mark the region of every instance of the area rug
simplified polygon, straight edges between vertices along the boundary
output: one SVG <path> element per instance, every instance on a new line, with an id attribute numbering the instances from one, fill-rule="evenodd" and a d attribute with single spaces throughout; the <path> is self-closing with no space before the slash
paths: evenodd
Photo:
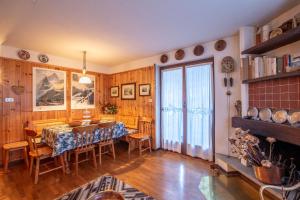
<path id="1" fill-rule="evenodd" d="M 110 175 L 104 175 L 70 192 L 65 194 L 55 200 L 85 200 L 90 197 L 102 191 L 111 190 L 121 193 L 125 199 L 126 200 L 155 200 L 152 197 L 134 188 L 120 180 Z"/>

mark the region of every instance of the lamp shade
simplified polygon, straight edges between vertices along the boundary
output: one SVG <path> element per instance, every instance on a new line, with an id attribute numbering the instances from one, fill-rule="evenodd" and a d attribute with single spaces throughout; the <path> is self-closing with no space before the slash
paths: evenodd
<path id="1" fill-rule="evenodd" d="M 85 75 L 84 75 L 80 77 L 79 82 L 79 83 L 84 84 L 91 84 L 91 82 L 92 82 L 90 78 Z"/>

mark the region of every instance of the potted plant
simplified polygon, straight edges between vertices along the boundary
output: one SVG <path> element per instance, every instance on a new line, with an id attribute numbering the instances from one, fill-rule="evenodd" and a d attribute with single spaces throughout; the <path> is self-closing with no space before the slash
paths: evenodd
<path id="1" fill-rule="evenodd" d="M 103 113 L 106 114 L 117 114 L 118 110 L 118 107 L 116 105 L 108 103 L 109 104 L 104 105 L 102 108 Z"/>

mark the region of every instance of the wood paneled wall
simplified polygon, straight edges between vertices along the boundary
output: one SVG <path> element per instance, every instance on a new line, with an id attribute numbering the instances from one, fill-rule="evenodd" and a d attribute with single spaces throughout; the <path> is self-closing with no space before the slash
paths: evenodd
<path id="1" fill-rule="evenodd" d="M 119 97 L 110 97 L 109 102 L 117 105 L 119 110 L 117 115 L 124 115 L 139 116 L 152 117 L 154 120 L 155 114 L 155 69 L 153 65 L 148 67 L 141 68 L 139 69 L 113 74 L 109 76 L 109 87 L 119 86 Z M 121 85 L 127 83 L 136 83 L 136 100 L 121 100 Z M 139 96 L 139 84 L 151 84 L 151 96 Z"/>
<path id="2" fill-rule="evenodd" d="M 80 118 L 82 115 L 82 110 L 71 110 L 70 100 L 71 102 L 71 72 L 80 72 L 80 70 L 45 64 L 6 58 L 0 58 L 0 137 L 0 162 L 2 162 L 2 148 L 3 144 L 16 141 L 24 140 L 25 138 L 23 131 L 24 124 L 28 121 L 54 119 L 63 119 L 67 120 Z M 98 117 L 102 112 L 101 110 L 102 106 L 109 102 L 115 104 L 119 107 L 119 115 L 143 116 L 152 117 L 155 121 L 155 69 L 153 65 L 135 70 L 108 75 L 99 73 L 88 73 L 96 76 L 96 86 L 95 99 L 96 109 L 89 109 L 94 117 Z M 38 67 L 54 69 L 66 71 L 67 75 L 67 110 L 63 111 L 32 112 L 32 67 Z M 136 83 L 136 100 L 121 100 L 121 91 L 118 92 L 120 94 L 118 98 L 110 98 L 110 87 L 115 86 L 120 86 L 119 90 L 121 90 L 121 84 L 130 83 L 134 82 Z M 151 96 L 147 96 L 143 97 L 139 96 L 139 84 L 146 84 L 151 83 Z M 11 86 L 18 85 L 18 81 L 20 85 L 25 86 L 25 92 L 21 95 L 15 95 L 11 89 Z M 4 98 L 8 97 L 14 98 L 14 102 L 10 103 L 4 102 Z M 16 159 L 20 158 L 20 154 L 14 154 L 11 159 Z"/>
<path id="3" fill-rule="evenodd" d="M 108 90 L 110 95 L 110 88 L 114 86 L 119 86 L 119 97 L 113 97 L 109 97 L 109 102 L 118 106 L 118 115 L 141 116 L 147 117 L 151 117 L 155 123 L 155 99 L 156 101 L 155 94 L 155 66 L 149 66 L 133 70 L 109 75 L 109 86 Z M 136 83 L 136 100 L 121 100 L 121 85 L 127 83 Z M 151 84 L 151 96 L 139 96 L 139 84 Z M 152 136 L 153 140 L 152 141 L 152 145 L 155 149 L 155 125 L 153 125 Z"/>
<path id="4" fill-rule="evenodd" d="M 70 120 L 68 119 L 80 118 L 82 115 L 82 110 L 71 110 L 70 100 L 71 102 L 71 72 L 81 72 L 79 70 L 44 64 L 25 61 L 4 58 L 0 58 L 0 98 L 1 102 L 0 109 L 0 146 L 2 152 L 2 145 L 9 142 L 24 140 L 23 127 L 26 122 L 30 122 L 34 120 L 61 119 Z M 39 67 L 55 69 L 66 71 L 67 77 L 67 86 L 66 90 L 67 98 L 67 110 L 61 111 L 32 112 L 32 67 Z M 109 76 L 104 74 L 96 73 L 88 73 L 96 76 L 96 83 L 95 101 L 96 109 L 89 109 L 94 117 L 98 117 L 101 112 L 101 107 L 108 101 L 107 85 Z M 11 89 L 11 85 L 18 85 L 18 81 L 20 85 L 25 86 L 25 92 L 21 95 L 15 95 Z M 8 97 L 15 98 L 13 103 L 5 103 L 3 99 Z M 17 159 L 19 155 L 15 155 Z"/>

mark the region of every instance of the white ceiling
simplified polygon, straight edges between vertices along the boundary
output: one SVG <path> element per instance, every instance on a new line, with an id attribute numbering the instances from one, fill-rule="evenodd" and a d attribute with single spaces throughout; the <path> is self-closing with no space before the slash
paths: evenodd
<path id="1" fill-rule="evenodd" d="M 87 61 L 101 65 L 112 66 L 161 53 L 167 51 L 217 39 L 234 34 L 240 26 L 262 24 L 296 4 L 300 0 L 0 0 L 0 44 L 33 50 L 74 59 L 81 59 L 83 50 L 87 50 Z"/>

